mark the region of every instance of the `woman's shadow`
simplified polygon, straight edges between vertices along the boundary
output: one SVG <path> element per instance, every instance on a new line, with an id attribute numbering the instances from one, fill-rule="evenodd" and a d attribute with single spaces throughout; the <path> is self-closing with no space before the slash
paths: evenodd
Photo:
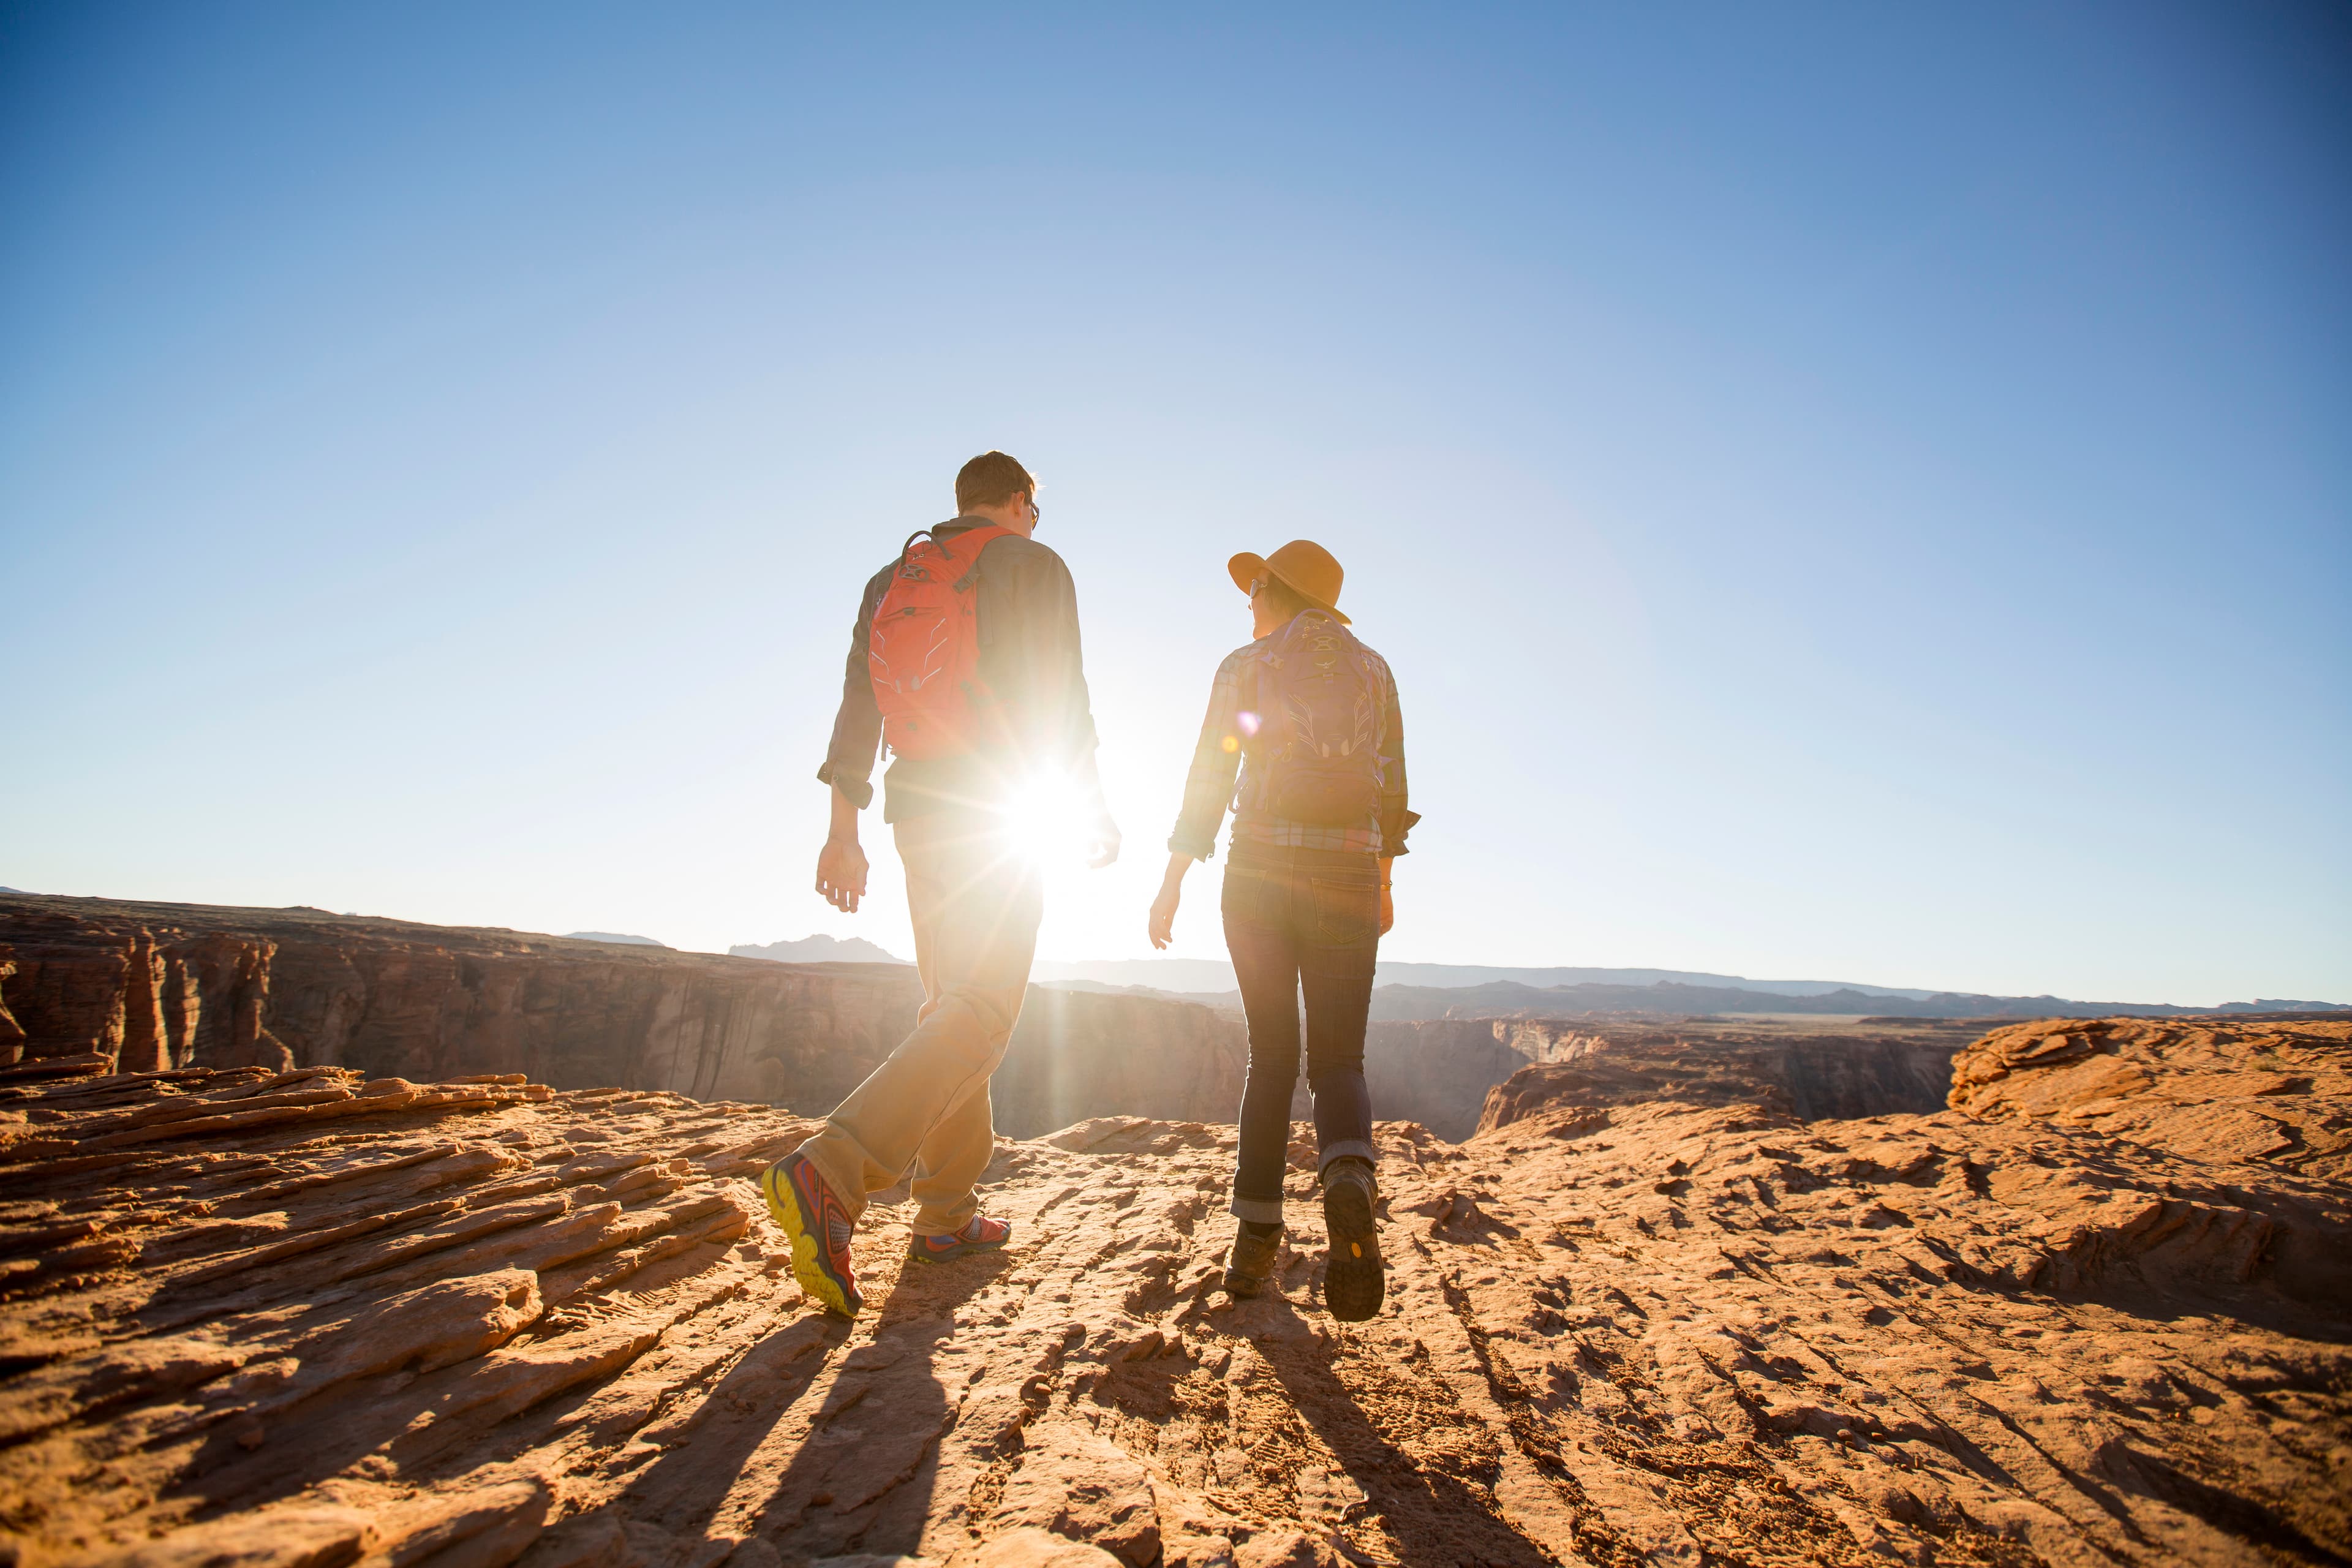
<path id="1" fill-rule="evenodd" d="M 1554 1561 L 1549 1552 L 1497 1516 L 1488 1478 L 1465 1478 L 1453 1470 L 1483 1467 L 1423 1464 L 1398 1447 L 1370 1418 L 1336 1369 L 1337 1343 L 1318 1334 L 1288 1300 L 1268 1295 L 1244 1309 L 1266 1331 L 1251 1332 L 1246 1321 L 1226 1331 L 1246 1338 L 1272 1370 L 1301 1419 L 1330 1451 L 1369 1500 L 1362 1512 L 1377 1513 L 1407 1563 L 1472 1563 L 1538 1568 Z M 1496 1441 L 1508 1438 L 1456 1406 L 1441 1384 L 1443 1411 L 1430 1407 L 1441 1401 L 1413 1399 L 1406 1416 L 1425 1435 L 1452 1423 Z M 1402 1384 L 1415 1375 L 1410 1366 L 1392 1366 L 1389 1377 Z"/>

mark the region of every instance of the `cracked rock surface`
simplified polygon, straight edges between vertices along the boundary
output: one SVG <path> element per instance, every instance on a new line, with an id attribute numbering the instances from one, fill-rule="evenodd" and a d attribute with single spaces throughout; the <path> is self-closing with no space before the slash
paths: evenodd
<path id="1" fill-rule="evenodd" d="M 1293 1144 L 1292 1230 L 1272 1297 L 1236 1304 L 1216 1289 L 1231 1128 L 1116 1117 L 999 1148 L 983 1197 L 1015 1226 L 1008 1250 L 945 1266 L 902 1265 L 907 1208 L 885 1194 L 856 1244 L 869 1312 L 845 1323 L 803 1303 L 756 1192 L 757 1173 L 811 1130 L 788 1110 L 656 1093 L 550 1090 L 512 1078 L 423 1085 L 329 1068 L 94 1076 L 6 1089 L 0 1106 L 0 1545 L 15 1562 L 552 1568 L 1080 1564 L 2341 1563 L 2352 1557 L 2352 1367 L 2346 1188 L 2334 1155 L 2352 1025 L 2063 1025 L 1991 1035 L 1959 1059 L 1954 1110 L 1805 1124 L 1769 1106 L 1511 1096 L 1511 1119 L 1457 1146 L 1410 1122 L 1380 1124 L 1390 1304 L 1370 1323 L 1336 1325 L 1320 1308 L 1321 1233 L 1305 1128 Z M 2250 1099 L 2293 1138 L 2178 1144 L 2166 1116 Z M 2124 1063 L 2147 1080 L 2124 1094 L 2051 1076 Z"/>

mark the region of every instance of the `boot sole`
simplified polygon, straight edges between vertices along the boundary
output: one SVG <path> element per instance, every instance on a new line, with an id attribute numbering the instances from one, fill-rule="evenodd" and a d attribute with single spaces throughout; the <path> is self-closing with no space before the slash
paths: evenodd
<path id="1" fill-rule="evenodd" d="M 1370 1201 L 1363 1189 L 1350 1181 L 1327 1186 L 1323 1198 L 1328 1248 L 1324 1290 L 1326 1304 L 1333 1318 L 1344 1321 L 1361 1321 L 1375 1317 L 1384 1300 L 1384 1276 Z"/>
<path id="2" fill-rule="evenodd" d="M 783 1174 L 783 1162 L 778 1162 L 762 1173 L 761 1186 L 771 1215 L 786 1233 L 791 1247 L 793 1274 L 804 1293 L 828 1312 L 852 1319 L 863 1305 L 862 1297 L 854 1300 L 823 1263 L 823 1246 L 815 1231 L 815 1223 L 807 1216 L 798 1195 Z"/>

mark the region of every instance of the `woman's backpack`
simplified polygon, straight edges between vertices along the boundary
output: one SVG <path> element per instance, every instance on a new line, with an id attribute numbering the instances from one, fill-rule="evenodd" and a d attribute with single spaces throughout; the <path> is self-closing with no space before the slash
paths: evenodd
<path id="1" fill-rule="evenodd" d="M 955 533 L 942 542 L 925 530 L 910 536 L 869 626 L 868 660 L 874 693 L 884 721 L 884 738 L 893 754 L 918 760 L 964 754 L 981 748 L 984 713 L 992 700 L 978 672 L 977 588 L 979 554 L 987 544 L 1013 531 L 988 524 Z"/>
<path id="2" fill-rule="evenodd" d="M 1381 779 L 1381 733 L 1388 696 L 1382 667 L 1348 629 L 1328 614 L 1308 609 L 1258 644 L 1252 664 L 1255 685 L 1247 700 L 1256 715 L 1257 730 L 1246 743 L 1256 784 L 1246 807 L 1311 826 L 1349 826 L 1370 824 L 1378 811 Z"/>

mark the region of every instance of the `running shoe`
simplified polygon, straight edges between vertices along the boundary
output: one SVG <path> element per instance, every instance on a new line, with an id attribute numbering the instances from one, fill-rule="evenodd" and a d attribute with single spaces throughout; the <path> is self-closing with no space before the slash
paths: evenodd
<path id="1" fill-rule="evenodd" d="M 909 1258 L 918 1262 L 942 1262 L 980 1252 L 1000 1249 L 1008 1243 L 1011 1231 L 1008 1220 L 975 1215 L 966 1226 L 956 1231 L 941 1235 L 914 1234 L 910 1238 Z"/>
<path id="2" fill-rule="evenodd" d="M 1337 1161 L 1322 1173 L 1323 1198 L 1328 1248 L 1324 1290 L 1326 1304 L 1334 1318 L 1347 1322 L 1369 1320 L 1378 1312 L 1384 1298 L 1384 1279 L 1374 1219 L 1376 1191 L 1371 1166 L 1364 1161 L 1347 1158 Z"/>
<path id="3" fill-rule="evenodd" d="M 854 1316 L 865 1304 L 854 1279 L 850 1247 L 855 1226 L 831 1186 L 810 1160 L 796 1152 L 766 1170 L 761 1184 L 770 1212 L 790 1238 L 794 1276 L 806 1294 L 825 1309 L 842 1316 Z"/>

